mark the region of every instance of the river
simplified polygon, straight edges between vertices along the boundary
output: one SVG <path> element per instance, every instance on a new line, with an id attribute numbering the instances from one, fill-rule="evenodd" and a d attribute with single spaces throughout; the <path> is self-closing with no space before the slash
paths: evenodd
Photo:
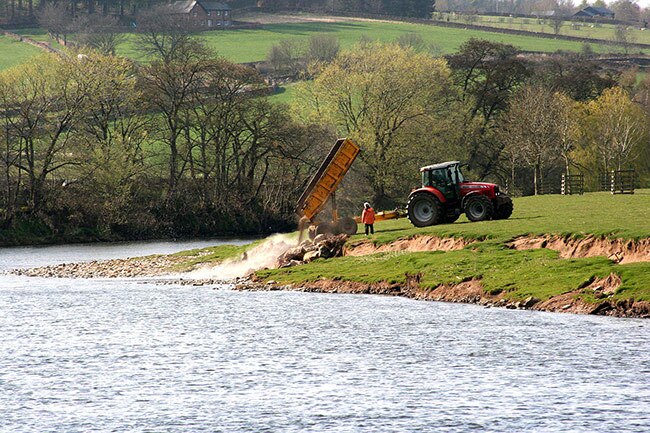
<path id="1" fill-rule="evenodd" d="M 222 287 L 160 285 L 151 280 L 79 280 L 30 278 L 0 275 L 0 432 L 479 432 L 650 432 L 650 321 L 511 310 L 375 296 L 272 292 L 238 292 Z M 174 251 L 206 244 L 186 242 L 0 249 L 0 269 Z"/>

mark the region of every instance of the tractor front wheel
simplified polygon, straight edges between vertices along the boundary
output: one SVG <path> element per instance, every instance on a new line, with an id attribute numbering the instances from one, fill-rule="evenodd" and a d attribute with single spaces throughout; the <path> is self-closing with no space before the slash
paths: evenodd
<path id="1" fill-rule="evenodd" d="M 512 215 L 513 209 L 513 203 L 511 199 L 500 204 L 496 209 L 494 213 L 494 219 L 507 219 Z"/>
<path id="2" fill-rule="evenodd" d="M 494 211 L 494 207 L 490 199 L 483 195 L 475 195 L 467 198 L 464 206 L 466 215 L 469 220 L 475 222 L 487 220 L 492 218 Z"/>
<path id="3" fill-rule="evenodd" d="M 420 192 L 411 196 L 407 205 L 407 212 L 408 218 L 413 225 L 417 227 L 424 227 L 433 225 L 438 223 L 442 216 L 442 208 L 440 202 L 432 193 Z"/>

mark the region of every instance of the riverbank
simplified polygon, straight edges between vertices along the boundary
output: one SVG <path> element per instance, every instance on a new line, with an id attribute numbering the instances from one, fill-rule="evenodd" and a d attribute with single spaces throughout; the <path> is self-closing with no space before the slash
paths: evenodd
<path id="1" fill-rule="evenodd" d="M 406 284 L 381 282 L 375 284 L 326 279 L 304 284 L 282 284 L 273 280 L 266 281 L 263 279 L 243 280 L 236 282 L 233 289 L 241 291 L 291 291 L 338 294 L 360 294 L 390 296 L 398 296 L 416 300 L 474 304 L 481 305 L 487 308 L 496 307 L 511 309 L 608 316 L 626 318 L 650 318 L 650 302 L 631 299 L 616 300 L 612 297 L 621 281 L 614 273 L 606 278 L 596 278 L 586 287 L 554 296 L 544 300 L 531 296 L 524 299 L 509 299 L 505 292 L 493 293 L 486 291 L 478 278 L 456 284 L 443 284 L 434 288 L 420 287 L 417 275 L 408 277 Z M 607 298 L 594 302 L 587 301 L 586 297 Z"/>
<path id="2" fill-rule="evenodd" d="M 547 196 L 515 199 L 515 212 L 510 220 L 471 223 L 462 218 L 456 223 L 416 229 L 405 219 L 377 223 L 377 234 L 369 239 L 359 234 L 346 239 L 341 251 L 319 254 L 320 247 L 304 243 L 295 249 L 296 240 L 290 236 L 279 237 L 279 242 L 261 241 L 245 246 L 222 246 L 189 251 L 172 255 L 81 265 L 61 265 L 18 272 L 23 275 L 77 277 L 146 276 L 179 273 L 185 279 L 218 279 L 247 275 L 249 279 L 233 281 L 237 290 L 292 290 L 329 293 L 357 293 L 402 296 L 414 299 L 482 304 L 486 306 L 626 317 L 650 317 L 650 221 L 637 217 L 650 207 L 650 190 L 640 190 L 633 196 L 614 196 L 604 193 L 594 193 L 579 197 Z"/>

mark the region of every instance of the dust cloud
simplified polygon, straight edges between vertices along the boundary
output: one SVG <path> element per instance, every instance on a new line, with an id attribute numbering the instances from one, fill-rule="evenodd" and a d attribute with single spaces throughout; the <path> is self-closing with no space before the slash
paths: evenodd
<path id="1" fill-rule="evenodd" d="M 277 234 L 267 238 L 259 245 L 249 250 L 239 258 L 226 260 L 218 265 L 213 267 L 208 267 L 195 270 L 184 276 L 196 279 L 211 279 L 228 280 L 243 277 L 257 270 L 268 268 L 273 268 L 277 266 L 278 258 L 288 250 L 298 245 L 298 240 L 295 236 L 289 235 Z"/>

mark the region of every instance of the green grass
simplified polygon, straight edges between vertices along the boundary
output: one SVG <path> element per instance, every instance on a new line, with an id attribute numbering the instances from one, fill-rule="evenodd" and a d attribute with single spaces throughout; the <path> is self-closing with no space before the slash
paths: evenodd
<path id="1" fill-rule="evenodd" d="M 579 42 L 538 38 L 533 36 L 508 35 L 484 31 L 449 28 L 416 24 L 393 22 L 346 22 L 326 23 L 313 22 L 309 23 L 301 23 L 266 25 L 263 29 L 202 32 L 199 36 L 219 54 L 234 62 L 250 62 L 264 60 L 271 47 L 284 39 L 305 43 L 312 34 L 331 34 L 338 38 L 342 48 L 350 48 L 363 36 L 387 42 L 392 41 L 404 33 L 416 33 L 421 35 L 425 41 L 434 45 L 441 55 L 456 52 L 462 43 L 473 37 L 511 44 L 528 51 L 554 52 L 559 50 L 579 51 L 583 45 Z M 129 39 L 118 48 L 118 54 L 136 59 L 142 60 L 141 54 L 136 50 L 135 35 L 129 35 Z M 606 51 L 610 48 L 595 46 L 595 51 Z"/>
<path id="2" fill-rule="evenodd" d="M 490 27 L 520 30 L 550 34 L 554 34 L 554 30 L 546 20 L 533 18 L 518 18 L 487 16 L 478 16 L 476 21 L 472 24 Z M 590 39 L 596 39 L 612 41 L 615 40 L 615 25 L 604 23 L 591 23 L 573 22 L 566 20 L 561 27 L 559 34 Z M 629 28 L 632 42 L 650 44 L 650 31 L 632 27 Z M 460 17 L 455 19 L 450 16 L 451 21 L 460 22 Z M 632 51 L 638 51 L 636 48 Z"/>
<path id="3" fill-rule="evenodd" d="M 387 42 L 392 41 L 404 33 L 419 33 L 425 41 L 433 45 L 440 55 L 456 52 L 462 43 L 473 37 L 512 44 L 525 51 L 555 52 L 559 50 L 572 51 L 580 51 L 583 43 L 571 41 L 547 39 L 530 36 L 508 35 L 484 31 L 395 22 L 310 22 L 266 25 L 261 29 L 218 31 L 203 32 L 197 35 L 219 54 L 234 62 L 250 62 L 264 60 L 272 46 L 282 40 L 287 39 L 305 44 L 309 37 L 316 34 L 331 34 L 338 38 L 343 49 L 349 48 L 359 41 L 362 36 Z M 23 61 L 38 50 L 26 44 L 15 43 L 7 38 L 0 38 L 0 67 L 8 67 Z M 146 61 L 136 47 L 136 35 L 128 34 L 125 41 L 118 48 L 117 54 L 141 61 Z M 32 28 L 15 31 L 40 41 L 52 41 L 43 29 Z M 621 51 L 617 48 L 605 47 L 594 44 L 593 49 L 598 52 Z M 640 32 L 645 37 L 650 37 L 650 32 Z"/>
<path id="4" fill-rule="evenodd" d="M 290 104 L 294 98 L 296 93 L 296 89 L 295 87 L 296 83 L 289 83 L 279 88 L 279 92 L 269 96 L 269 101 L 275 103 L 281 103 Z"/>
<path id="5" fill-rule="evenodd" d="M 36 47 L 22 42 L 17 41 L 6 36 L 2 35 L 0 38 L 0 71 L 23 63 L 36 56 L 43 53 L 43 51 Z"/>
<path id="6" fill-rule="evenodd" d="M 455 223 L 415 229 L 406 219 L 393 220 L 382 222 L 375 238 L 375 243 L 386 243 L 401 237 L 407 237 L 419 234 L 429 234 L 443 237 L 448 236 L 475 239 L 488 238 L 502 243 L 517 236 L 552 233 L 560 235 L 581 236 L 592 235 L 615 238 L 637 239 L 650 237 L 650 220 L 645 216 L 650 208 L 650 190 L 637 190 L 634 195 L 612 195 L 608 193 L 588 193 L 582 196 L 571 196 L 553 195 L 515 198 L 515 210 L 511 218 L 506 220 L 471 223 L 463 216 Z M 358 234 L 353 240 L 361 238 Z"/>
<path id="7" fill-rule="evenodd" d="M 622 299 L 650 300 L 650 263 L 615 264 L 604 257 L 573 259 L 561 259 L 558 252 L 545 249 L 518 251 L 507 248 L 505 242 L 521 235 L 532 234 L 556 234 L 577 237 L 591 235 L 615 238 L 638 239 L 650 237 L 650 221 L 644 217 L 650 207 L 650 190 L 642 190 L 631 196 L 613 196 L 607 193 L 594 193 L 583 196 L 546 196 L 515 199 L 515 212 L 509 220 L 472 223 L 463 220 L 450 224 L 421 229 L 414 228 L 404 219 L 376 223 L 377 234 L 372 238 L 377 244 L 418 235 L 452 236 L 478 240 L 464 249 L 450 252 L 382 253 L 359 257 L 345 257 L 328 260 L 319 260 L 304 266 L 257 272 L 260 277 L 284 283 L 300 284 L 325 278 L 367 283 L 387 282 L 392 283 L 404 283 L 408 274 L 422 273 L 421 285 L 430 289 L 442 284 L 458 283 L 473 278 L 480 278 L 486 291 L 505 292 L 509 299 L 522 299 L 532 295 L 542 300 L 583 287 L 595 278 L 617 273 L 621 276 L 622 284 L 614 297 Z M 350 242 L 358 242 L 366 237 L 357 234 Z"/>

